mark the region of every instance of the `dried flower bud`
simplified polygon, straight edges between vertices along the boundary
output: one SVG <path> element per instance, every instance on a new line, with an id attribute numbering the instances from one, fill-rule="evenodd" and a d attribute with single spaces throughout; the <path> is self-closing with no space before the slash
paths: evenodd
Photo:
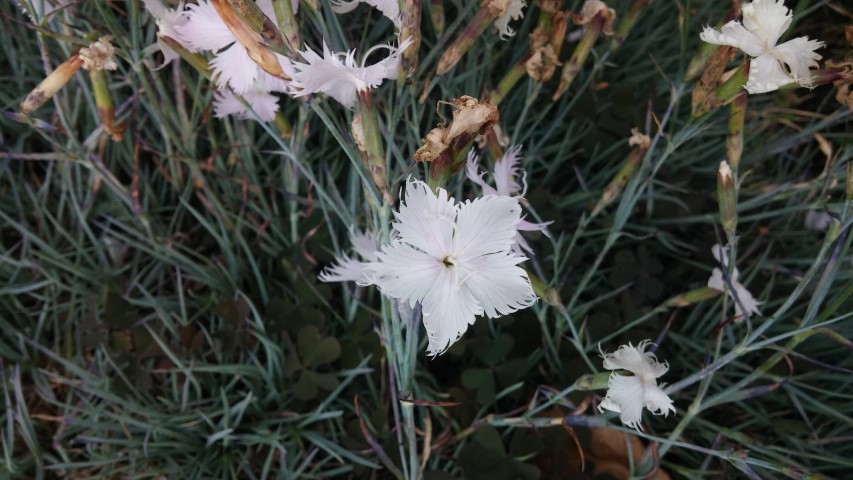
<path id="1" fill-rule="evenodd" d="M 457 97 L 453 102 L 454 108 L 453 119 L 448 127 L 438 126 L 429 132 L 422 145 L 415 154 L 416 161 L 423 162 L 431 162 L 452 145 L 456 140 L 460 139 L 465 143 L 471 143 L 476 136 L 486 132 L 495 125 L 499 117 L 498 109 L 488 101 L 481 102 L 470 96 Z"/>
<path id="2" fill-rule="evenodd" d="M 587 28 L 593 28 L 607 35 L 611 35 L 614 33 L 613 28 L 613 24 L 616 18 L 616 13 L 614 9 L 610 8 L 601 0 L 587 0 L 582 7 L 580 14 L 572 14 L 572 18 L 575 24 L 584 26 Z"/>
<path id="3" fill-rule="evenodd" d="M 105 36 L 100 38 L 95 42 L 86 47 L 80 49 L 79 56 L 83 63 L 82 68 L 88 71 L 93 70 L 115 70 L 117 65 L 114 59 L 114 48 L 110 42 L 110 37 Z"/>
<path id="4" fill-rule="evenodd" d="M 79 55 L 75 54 L 59 66 L 50 74 L 35 88 L 29 93 L 25 100 L 21 103 L 20 108 L 21 113 L 27 115 L 37 109 L 56 94 L 72 77 L 83 65 L 83 60 L 80 59 Z"/>
<path id="5" fill-rule="evenodd" d="M 831 81 L 837 89 L 836 94 L 836 100 L 843 105 L 846 105 L 848 108 L 853 109 L 853 90 L 850 89 L 853 84 L 853 62 L 849 61 L 837 61 L 829 60 L 825 62 L 827 70 L 830 70 L 833 75 Z M 819 73 L 817 83 L 821 83 Z"/>
<path id="6" fill-rule="evenodd" d="M 285 81 L 291 81 L 290 77 L 283 71 L 280 61 L 274 53 L 264 44 L 264 40 L 260 33 L 254 31 L 251 27 L 237 12 L 227 0 L 211 0 L 211 3 L 222 20 L 237 40 L 246 50 L 250 58 L 267 73 Z"/>
<path id="7" fill-rule="evenodd" d="M 650 137 L 644 134 L 640 133 L 638 128 L 631 128 L 631 136 L 628 141 L 629 146 L 636 146 L 642 149 L 648 149 L 650 145 L 651 141 Z"/>

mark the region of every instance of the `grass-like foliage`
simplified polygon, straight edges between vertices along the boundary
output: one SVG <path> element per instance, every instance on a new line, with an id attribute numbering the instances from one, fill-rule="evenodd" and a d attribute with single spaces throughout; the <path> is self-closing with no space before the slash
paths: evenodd
<path id="1" fill-rule="evenodd" d="M 200 54 L 162 65 L 154 20 L 141 2 L 75 1 L 45 16 L 45 0 L 0 3 L 0 318 L 0 478 L 452 478 L 495 479 L 573 478 L 577 475 L 669 478 L 845 478 L 853 467 L 853 265 L 850 248 L 853 219 L 853 116 L 835 97 L 853 75 L 824 63 L 851 61 L 851 10 L 841 2 L 786 0 L 795 21 L 782 40 L 804 35 L 826 42 L 813 90 L 792 85 L 761 95 L 745 95 L 743 54 L 718 55 L 719 74 L 700 76 L 713 67 L 712 50 L 698 38 L 702 29 L 735 18 L 726 2 L 612 0 L 616 35 L 605 35 L 600 19 L 579 27 L 569 17 L 553 80 L 540 83 L 520 67 L 531 51 L 530 37 L 548 6 L 580 13 L 583 1 L 529 1 L 505 40 L 490 24 L 452 68 L 440 75 L 442 58 L 479 16 L 481 1 L 401 0 L 401 10 L 420 8 L 420 21 L 401 30 L 420 39 L 416 67 L 406 58 L 402 75 L 368 91 L 371 107 L 346 108 L 326 95 L 281 96 L 275 122 L 214 116 L 215 86 Z M 420 309 L 353 283 L 322 283 L 317 276 L 350 248 L 349 232 L 370 229 L 387 239 L 406 179 L 421 179 L 465 202 L 483 192 L 461 172 L 440 171 L 439 163 L 415 162 L 415 153 L 432 128 L 451 121 L 453 99 L 465 96 L 498 102 L 498 126 L 509 142 L 492 133 L 478 149 L 481 168 L 489 171 L 506 148 L 521 144 L 525 216 L 531 222 L 551 221 L 546 234 L 524 234 L 532 250 L 523 264 L 539 300 L 531 307 L 494 319 L 480 317 L 446 352 L 430 357 Z M 665 417 L 644 410 L 639 431 L 622 424 L 618 413 L 598 410 L 613 372 L 602 367 L 602 353 L 645 340 L 669 370 L 656 380 L 677 410 Z M 328 0 L 305 0 L 294 17 L 301 44 L 317 52 L 356 49 L 356 59 L 376 44 L 398 43 L 394 24 L 366 3 L 339 15 Z M 79 71 L 42 106 L 24 116 L 19 105 L 51 71 L 105 34 L 115 48 L 116 70 Z M 740 284 L 754 296 L 761 313 L 743 319 L 732 295 L 705 286 L 715 267 L 729 292 Z M 711 246 L 728 243 L 737 267 L 716 262 Z M 564 94 L 553 100 L 563 71 L 577 64 Z M 601 453 L 602 442 L 629 452 L 614 460 Z M 351 130 L 356 114 L 369 138 L 357 142 Z M 717 179 L 722 159 L 732 164 L 732 182 Z M 648 136 L 648 144 L 629 144 L 632 127 Z M 293 52 L 264 36 L 271 48 L 299 59 Z M 734 88 L 719 75 L 733 69 Z M 367 64 L 388 54 L 378 49 Z"/>

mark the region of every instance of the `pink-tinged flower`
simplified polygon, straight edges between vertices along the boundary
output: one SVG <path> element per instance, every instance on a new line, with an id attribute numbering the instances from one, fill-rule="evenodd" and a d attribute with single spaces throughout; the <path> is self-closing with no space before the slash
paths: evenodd
<path id="1" fill-rule="evenodd" d="M 342 14 L 351 12 L 361 3 L 365 3 L 380 11 L 384 16 L 388 18 L 394 23 L 395 27 L 400 28 L 402 22 L 398 0 L 392 0 L 332 0 L 332 9 L 335 13 Z"/>
<path id="2" fill-rule="evenodd" d="M 671 398 L 657 385 L 657 379 L 667 372 L 668 364 L 658 362 L 654 353 L 644 351 L 652 343 L 647 340 L 639 343 L 636 348 L 630 344 L 621 346 L 613 353 L 603 353 L 603 368 L 610 370 L 625 370 L 634 374 L 629 376 L 612 373 L 608 382 L 608 389 L 605 397 L 598 406 L 599 411 L 607 410 L 619 413 L 622 423 L 638 430 L 642 430 L 641 420 L 643 406 L 654 414 L 667 416 L 671 412 L 676 412 Z"/>
<path id="3" fill-rule="evenodd" d="M 293 61 L 294 72 L 292 85 L 295 90 L 302 90 L 294 96 L 302 96 L 317 93 L 324 93 L 351 109 L 357 101 L 357 92 L 368 90 L 378 87 L 384 79 L 392 79 L 397 77 L 401 52 L 411 45 L 411 39 L 406 39 L 397 47 L 386 45 L 374 46 L 365 53 L 365 58 L 360 65 L 355 61 L 355 50 L 339 53 L 331 52 L 324 41 L 322 57 L 308 47 L 301 54 L 306 63 Z M 386 48 L 389 52 L 387 57 L 372 65 L 365 66 L 366 59 L 372 52 Z"/>
<path id="4" fill-rule="evenodd" d="M 517 178 L 520 174 L 521 146 L 517 145 L 507 150 L 499 162 L 495 164 L 492 174 L 495 186 L 493 187 L 484 180 L 485 172 L 481 172 L 478 167 L 479 157 L 472 148 L 469 152 L 466 164 L 466 174 L 469 179 L 481 187 L 484 195 L 499 195 L 515 197 L 524 195 L 524 191 L 518 183 Z M 547 225 L 554 222 L 533 223 L 521 218 L 516 226 L 518 231 L 539 231 L 548 236 Z M 521 253 L 521 249 L 532 253 L 531 248 L 519 232 L 515 239 L 515 243 L 512 248 L 517 253 Z"/>
<path id="5" fill-rule="evenodd" d="M 143 5 L 155 20 L 158 30 L 158 37 L 157 44 L 164 57 L 163 63 L 159 68 L 179 58 L 178 54 L 159 37 L 165 36 L 180 42 L 181 37 L 177 30 L 189 20 L 185 13 L 183 0 L 181 1 L 175 9 L 168 8 L 163 4 L 162 0 L 143 0 Z"/>
<path id="6" fill-rule="evenodd" d="M 734 300 L 736 313 L 735 322 L 737 323 L 754 314 L 762 315 L 758 308 L 759 302 L 756 301 L 751 293 L 738 281 L 739 275 L 737 268 L 734 268 L 731 274 L 731 289 L 726 285 L 721 268 L 714 268 L 712 274 L 707 283 L 707 286 L 716 290 L 728 292 L 729 296 Z M 712 253 L 717 261 L 724 268 L 728 268 L 728 262 L 726 250 L 720 244 L 715 244 L 712 248 Z"/>
<path id="7" fill-rule="evenodd" d="M 355 231 L 350 234 L 350 238 L 353 250 L 361 260 L 356 259 L 344 254 L 336 258 L 336 264 L 326 269 L 319 276 L 319 280 L 326 282 L 332 282 L 353 281 L 363 284 L 369 283 L 366 274 L 369 270 L 372 262 L 378 261 L 377 253 L 379 249 L 379 239 L 375 233 L 371 232 L 361 232 Z"/>
<path id="8" fill-rule="evenodd" d="M 701 39 L 709 43 L 734 46 L 753 58 L 750 64 L 749 76 L 745 88 L 751 94 L 770 92 L 790 83 L 797 83 L 803 86 L 811 86 L 813 75 L 809 72 L 810 67 L 817 67 L 821 56 L 813 51 L 824 46 L 823 42 L 799 37 L 777 45 L 779 38 L 792 22 L 792 15 L 781 0 L 755 0 L 742 6 L 743 22 L 731 21 L 722 27 L 720 31 L 707 26 L 700 35 Z"/>
<path id="9" fill-rule="evenodd" d="M 216 87 L 221 90 L 229 86 L 236 94 L 242 94 L 252 89 L 258 78 L 268 76 L 264 81 L 273 86 L 270 91 L 288 92 L 288 85 L 283 81 L 268 74 L 253 61 L 246 50 L 232 33 L 209 0 L 200 0 L 198 4 L 187 5 L 186 21 L 176 27 L 181 43 L 191 51 L 210 51 L 216 53 L 210 64 L 216 78 Z M 274 22 L 274 14 L 271 0 L 257 0 L 258 7 Z M 276 54 L 283 71 L 289 75 L 292 70 L 291 61 L 286 57 Z"/>
<path id="10" fill-rule="evenodd" d="M 396 213 L 393 227 L 396 237 L 377 254 L 378 260 L 369 266 L 366 274 L 370 282 L 376 284 L 386 295 L 407 302 L 412 307 L 420 301 L 429 342 L 428 353 L 433 356 L 442 353 L 463 334 L 479 314 L 494 318 L 531 306 L 537 299 L 527 274 L 518 264 L 527 259 L 511 252 L 521 211 L 517 198 L 489 195 L 457 204 L 443 188 L 436 195 L 424 182 L 409 180 L 405 188 L 405 197 Z"/>

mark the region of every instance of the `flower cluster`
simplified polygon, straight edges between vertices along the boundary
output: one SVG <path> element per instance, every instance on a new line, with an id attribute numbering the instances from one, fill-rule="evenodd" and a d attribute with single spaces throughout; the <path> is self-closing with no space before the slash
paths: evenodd
<path id="1" fill-rule="evenodd" d="M 389 55 L 370 66 L 355 63 L 354 50 L 341 53 L 332 52 L 323 42 L 323 57 L 307 47 L 299 53 L 302 59 L 292 59 L 278 53 L 270 54 L 280 75 L 269 74 L 269 69 L 261 68 L 227 22 L 222 18 L 211 0 L 201 0 L 197 3 L 185 5 L 182 1 L 174 9 L 166 7 L 161 0 L 145 0 L 145 5 L 158 26 L 158 46 L 164 56 L 164 65 L 180 57 L 163 38 L 176 42 L 190 52 L 210 52 L 213 58 L 209 62 L 217 89 L 214 99 L 214 113 L 218 117 L 233 115 L 239 118 L 256 118 L 262 121 L 273 121 L 279 108 L 276 92 L 298 97 L 323 92 L 349 108 L 354 107 L 357 91 L 375 88 L 385 79 L 396 78 L 399 65 L 399 54 L 411 44 L 410 40 L 401 41 L 400 46 L 380 45 L 367 51 L 365 58 L 378 49 L 387 49 Z M 399 10 L 395 2 L 367 1 L 399 25 Z M 272 0 L 257 0 L 257 6 L 273 24 L 277 24 Z M 345 12 L 359 4 L 357 0 L 352 2 L 335 2 L 334 7 L 337 12 Z M 293 11 L 298 10 L 298 0 L 292 0 Z"/>

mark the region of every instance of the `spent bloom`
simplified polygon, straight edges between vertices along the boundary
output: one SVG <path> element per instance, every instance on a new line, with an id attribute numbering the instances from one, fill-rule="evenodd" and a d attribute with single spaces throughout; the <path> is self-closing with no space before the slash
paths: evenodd
<path id="1" fill-rule="evenodd" d="M 657 379 L 667 372 L 668 364 L 659 362 L 653 352 L 645 352 L 646 348 L 652 343 L 646 339 L 635 347 L 630 344 L 620 346 L 614 353 L 603 353 L 603 368 L 610 370 L 625 370 L 633 374 L 629 376 L 612 372 L 608 382 L 608 389 L 605 397 L 598 406 L 599 411 L 608 410 L 619 413 L 622 423 L 638 430 L 642 430 L 641 419 L 643 406 L 654 414 L 667 416 L 671 412 L 676 412 L 672 401 L 668 396 L 657 384 Z"/>
<path id="2" fill-rule="evenodd" d="M 332 9 L 335 13 L 342 14 L 351 12 L 361 3 L 365 3 L 379 10 L 382 14 L 393 22 L 396 28 L 400 28 L 402 22 L 398 0 L 332 0 Z"/>
<path id="3" fill-rule="evenodd" d="M 297 90 L 302 90 L 294 96 L 303 96 L 315 93 L 325 93 L 350 109 L 357 102 L 357 92 L 372 89 L 380 85 L 384 79 L 396 78 L 400 60 L 400 54 L 411 45 L 412 39 L 405 39 L 398 48 L 390 45 L 377 45 L 367 51 L 360 66 L 355 60 L 355 50 L 344 52 L 331 52 L 324 41 L 322 57 L 307 46 L 301 54 L 305 62 L 293 62 L 294 72 L 292 85 Z M 378 49 L 388 49 L 389 55 L 373 65 L 365 66 L 366 57 Z"/>
<path id="4" fill-rule="evenodd" d="M 712 274 L 707 283 L 707 286 L 713 289 L 721 291 L 728 291 L 729 296 L 731 296 L 735 302 L 736 315 L 735 322 L 741 322 L 744 318 L 748 318 L 753 314 L 762 315 L 758 309 L 759 302 L 757 302 L 749 291 L 738 281 L 739 275 L 737 268 L 734 268 L 731 274 L 731 288 L 727 288 L 722 272 L 720 268 L 714 268 Z M 728 268 L 728 262 L 725 250 L 721 245 L 715 244 L 712 248 L 712 253 L 717 261 L 723 268 Z"/>
<path id="5" fill-rule="evenodd" d="M 469 152 L 466 164 L 466 174 L 469 180 L 479 185 L 482 189 L 484 195 L 523 196 L 525 192 L 517 181 L 520 171 L 519 164 L 521 160 L 521 145 L 507 149 L 500 161 L 496 162 L 492 174 L 495 186 L 493 187 L 484 180 L 485 172 L 481 172 L 478 167 L 479 157 L 472 148 Z M 539 231 L 548 236 L 547 225 L 553 222 L 535 223 L 530 222 L 521 217 L 515 228 L 519 231 Z M 514 252 L 520 254 L 522 249 L 532 253 L 532 249 L 519 232 L 515 239 L 515 243 L 512 248 Z"/>
<path id="6" fill-rule="evenodd" d="M 79 52 L 79 56 L 82 61 L 82 67 L 86 70 L 115 70 L 117 67 L 114 57 L 115 50 L 111 44 L 109 37 L 102 37 L 98 40 L 87 47 L 81 48 Z"/>
<path id="7" fill-rule="evenodd" d="M 818 67 L 817 61 L 822 57 L 814 51 L 824 46 L 823 42 L 799 37 L 777 45 L 779 38 L 791 24 L 793 15 L 781 0 L 756 0 L 742 5 L 743 21 L 730 21 L 719 30 L 707 26 L 700 35 L 701 39 L 712 44 L 733 46 L 743 51 L 752 58 L 746 89 L 751 94 L 770 92 L 790 83 L 797 83 L 803 86 L 811 86 L 813 75 L 809 72 L 810 67 Z"/>
<path id="8" fill-rule="evenodd" d="M 407 302 L 413 308 L 418 301 L 422 306 L 423 318 L 429 341 L 428 354 L 435 355 L 442 353 L 463 334 L 479 314 L 494 318 L 531 306 L 537 299 L 526 272 L 517 265 L 527 259 L 511 252 L 522 207 L 514 197 L 489 195 L 457 204 L 443 188 L 436 194 L 422 181 L 408 180 L 405 189 L 405 198 L 395 216 L 393 227 L 395 238 L 377 253 L 378 260 L 370 265 L 367 275 L 386 295 Z"/>
<path id="9" fill-rule="evenodd" d="M 178 54 L 161 39 L 161 37 L 168 37 L 177 41 L 181 38 L 178 32 L 182 25 L 186 23 L 188 19 L 185 14 L 183 0 L 178 4 L 176 8 L 168 8 L 163 4 L 162 0 L 143 0 L 144 6 L 155 20 L 158 30 L 158 37 L 157 44 L 164 57 L 163 66 L 174 60 L 179 58 Z"/>
<path id="10" fill-rule="evenodd" d="M 376 233 L 368 231 L 364 232 L 354 231 L 350 233 L 350 239 L 354 252 L 363 260 L 359 260 L 343 254 L 341 257 L 337 257 L 335 265 L 326 269 L 319 275 L 319 279 L 324 282 L 355 281 L 363 284 L 368 282 L 366 274 L 369 270 L 372 262 L 378 261 L 377 252 L 379 249 L 379 238 Z"/>

